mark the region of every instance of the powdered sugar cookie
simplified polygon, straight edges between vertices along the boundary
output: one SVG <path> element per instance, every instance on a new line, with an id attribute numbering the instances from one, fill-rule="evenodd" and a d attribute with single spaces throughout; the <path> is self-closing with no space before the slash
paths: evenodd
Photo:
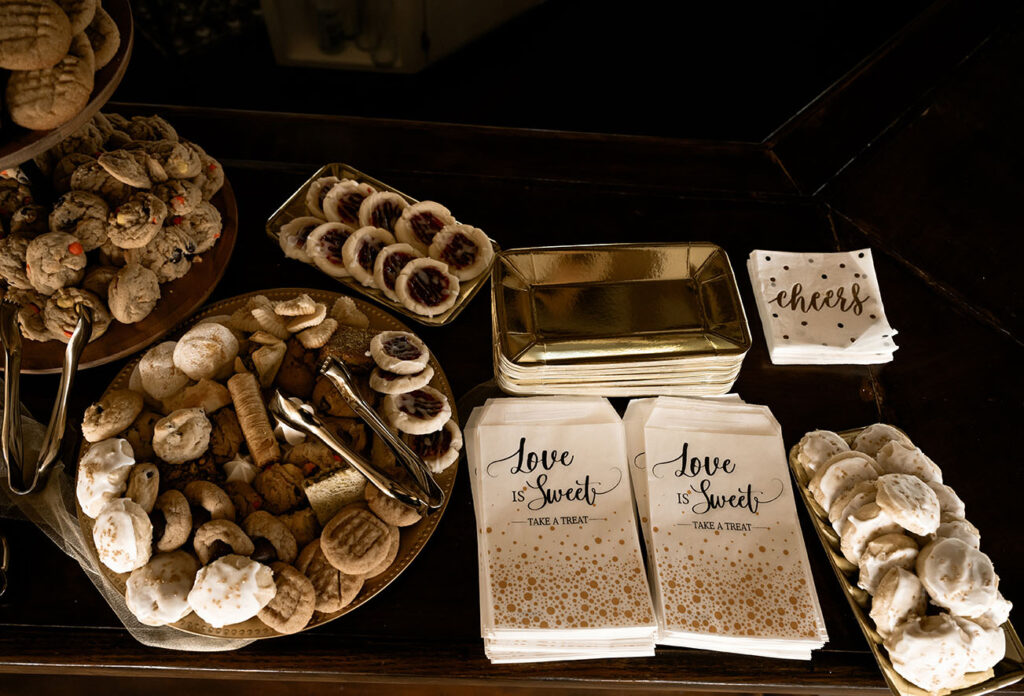
<path id="1" fill-rule="evenodd" d="M 375 227 L 362 227 L 351 234 L 344 243 L 342 249 L 342 257 L 346 270 L 363 285 L 369 287 L 374 287 L 373 271 L 376 258 L 381 249 L 396 242 L 390 232 L 384 229 Z"/>
<path id="2" fill-rule="evenodd" d="M 410 261 L 400 273 L 395 284 L 395 291 L 403 305 L 412 311 L 425 316 L 436 316 L 451 308 L 457 301 L 460 287 L 458 278 L 448 272 L 447 265 L 434 259 L 424 258 Z"/>

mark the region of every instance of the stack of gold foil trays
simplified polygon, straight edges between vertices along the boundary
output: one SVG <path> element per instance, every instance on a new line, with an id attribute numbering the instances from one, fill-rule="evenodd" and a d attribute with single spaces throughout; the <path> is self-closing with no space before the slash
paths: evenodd
<path id="1" fill-rule="evenodd" d="M 732 268 L 724 250 L 709 242 L 658 244 L 623 244 L 516 249 L 500 253 L 494 267 L 492 281 L 493 356 L 496 382 L 510 394 L 587 394 L 609 396 L 677 395 L 690 396 L 725 394 L 733 386 L 752 340 Z"/>

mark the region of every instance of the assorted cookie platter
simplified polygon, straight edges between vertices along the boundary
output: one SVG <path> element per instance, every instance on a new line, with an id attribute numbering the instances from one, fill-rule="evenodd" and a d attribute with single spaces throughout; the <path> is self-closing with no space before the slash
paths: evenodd
<path id="1" fill-rule="evenodd" d="M 119 373 L 101 399 L 85 413 L 76 487 L 80 525 L 105 577 L 122 593 L 130 592 L 128 607 L 145 623 L 170 625 L 185 632 L 215 637 L 266 638 L 316 627 L 357 608 L 381 591 L 412 562 L 436 528 L 453 488 L 461 442 L 451 389 L 439 364 L 419 339 L 397 320 L 369 304 L 327 291 L 282 289 L 240 296 L 209 306 L 174 333 L 174 340 L 153 347 Z M 272 391 L 310 403 L 335 435 L 379 469 L 406 484 L 411 481 L 380 441 L 358 420 L 317 368 L 328 354 L 346 362 L 361 393 L 426 463 L 445 496 L 444 505 L 428 517 L 388 499 L 318 442 L 274 421 L 265 408 Z M 379 532 L 383 536 L 370 548 L 352 549 Z M 224 588 L 237 583 L 245 589 L 240 598 Z M 268 600 L 266 593 L 276 586 L 281 598 Z M 366 531 L 356 542 L 347 530 Z M 256 615 L 254 603 L 267 605 Z M 235 600 L 240 608 L 223 609 Z"/>
<path id="2" fill-rule="evenodd" d="M 27 77 L 39 84 L 66 85 L 75 78 L 72 73 L 62 78 L 52 78 L 52 71 L 59 70 L 81 73 L 75 90 L 66 89 L 41 112 L 26 109 L 27 121 L 21 118 L 12 121 L 7 113 L 3 113 L 3 124 L 0 128 L 0 169 L 18 165 L 57 144 L 84 124 L 107 102 L 120 82 L 127 68 L 133 44 L 133 20 L 129 0 L 88 0 L 81 2 L 56 2 L 52 0 L 31 0 L 23 3 L 10 3 L 9 11 L 26 11 L 35 6 L 40 14 L 50 14 L 54 20 L 45 29 L 32 34 L 32 43 L 18 33 L 30 27 L 11 23 L 7 32 L 0 31 L 0 48 L 5 44 L 10 66 L 21 66 Z M 28 71 L 27 66 L 40 66 L 52 60 L 57 61 L 54 67 Z M 93 71 L 87 70 L 90 56 L 73 56 L 77 39 L 77 53 L 91 53 Z M 25 60 L 17 54 L 27 50 L 34 62 Z M 33 96 L 41 96 L 42 92 L 32 91 Z M 59 12 L 68 17 L 62 22 Z M 84 21 L 91 11 L 92 20 Z M 66 46 L 65 52 L 55 55 Z"/>
<path id="3" fill-rule="evenodd" d="M 442 326 L 451 322 L 488 280 L 499 245 L 478 228 L 458 222 L 443 204 L 432 201 L 419 201 L 347 165 L 334 162 L 323 167 L 310 178 L 271 216 L 266 225 L 267 234 L 278 242 L 285 257 L 308 264 L 376 302 L 419 323 L 430 326 Z"/>
<path id="4" fill-rule="evenodd" d="M 224 274 L 237 237 L 237 204 L 220 164 L 197 145 L 180 137 L 171 124 L 158 116 L 133 116 L 98 113 L 64 141 L 34 157 L 37 171 L 32 180 L 17 175 L 0 178 L 0 280 L 5 298 L 19 304 L 18 321 L 26 343 L 22 371 L 30 373 L 59 372 L 77 303 L 85 303 L 93 309 L 93 333 L 80 361 L 80 368 L 103 364 L 137 352 L 175 327 L 204 302 Z"/>
<path id="5" fill-rule="evenodd" d="M 965 506 L 951 487 L 942 483 L 942 471 L 901 431 L 889 425 L 879 424 L 837 433 L 813 430 L 790 449 L 789 463 L 819 539 L 861 629 L 891 691 L 898 696 L 924 696 L 938 693 L 959 696 L 980 696 L 1024 679 L 1024 648 L 1008 616 L 1011 605 L 999 591 L 999 579 L 987 555 L 980 551 L 980 533 L 965 517 Z"/>

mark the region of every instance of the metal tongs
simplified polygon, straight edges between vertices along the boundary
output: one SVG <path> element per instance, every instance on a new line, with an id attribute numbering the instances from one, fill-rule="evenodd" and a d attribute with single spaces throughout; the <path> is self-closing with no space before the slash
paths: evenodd
<path id="1" fill-rule="evenodd" d="M 419 490 L 413 490 L 399 482 L 350 449 L 331 432 L 316 415 L 313 407 L 308 404 L 297 405 L 275 390 L 268 405 L 270 412 L 281 422 L 320 440 L 344 461 L 361 473 L 384 494 L 414 508 L 424 515 L 440 508 L 444 502 L 444 493 L 431 476 L 426 466 L 407 444 L 395 435 L 355 390 L 352 377 L 343 363 L 333 357 L 325 360 L 320 370 L 332 383 L 355 413 L 387 444 L 403 467 L 413 478 Z"/>
<path id="2" fill-rule="evenodd" d="M 26 495 L 40 491 L 44 487 L 48 473 L 59 456 L 66 426 L 68 398 L 81 355 L 92 334 L 92 309 L 81 303 L 74 305 L 77 318 L 76 326 L 67 343 L 58 392 L 37 460 L 32 468 L 23 461 L 23 452 L 20 389 L 20 375 L 22 351 L 22 340 L 17 321 L 18 305 L 5 300 L 0 305 L 0 332 L 4 353 L 5 389 L 0 447 L 7 472 L 10 490 L 17 495 Z"/>

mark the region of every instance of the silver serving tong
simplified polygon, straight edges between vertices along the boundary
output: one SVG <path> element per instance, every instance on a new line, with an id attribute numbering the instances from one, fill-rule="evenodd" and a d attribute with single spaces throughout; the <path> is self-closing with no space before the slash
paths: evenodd
<path id="1" fill-rule="evenodd" d="M 422 514 L 428 514 L 434 506 L 430 501 L 425 501 L 419 493 L 396 481 L 386 474 L 380 471 L 371 463 L 353 451 L 332 433 L 316 415 L 315 409 L 309 404 L 286 398 L 279 390 L 275 390 L 268 403 L 268 410 L 281 422 L 321 441 L 346 463 L 356 469 L 384 494 L 415 509 Z"/>
<path id="2" fill-rule="evenodd" d="M 331 355 L 323 361 L 320 368 L 320 373 L 328 378 L 352 410 L 387 444 L 403 467 L 414 479 L 419 487 L 427 496 L 431 509 L 438 509 L 443 505 L 445 497 L 444 493 L 421 458 L 391 429 L 386 425 L 374 409 L 364 400 L 355 387 L 355 383 L 345 364 Z"/>
<path id="3" fill-rule="evenodd" d="M 66 426 L 68 398 L 81 355 L 92 334 L 92 309 L 80 302 L 75 305 L 77 324 L 67 344 L 58 392 L 35 466 L 29 468 L 23 459 L 22 426 L 20 404 L 20 372 L 22 352 L 22 340 L 17 321 L 18 305 L 4 299 L 0 304 L 0 338 L 4 349 L 5 393 L 0 446 L 7 470 L 9 487 L 15 495 L 26 495 L 37 492 L 44 486 L 49 471 L 59 456 Z"/>

